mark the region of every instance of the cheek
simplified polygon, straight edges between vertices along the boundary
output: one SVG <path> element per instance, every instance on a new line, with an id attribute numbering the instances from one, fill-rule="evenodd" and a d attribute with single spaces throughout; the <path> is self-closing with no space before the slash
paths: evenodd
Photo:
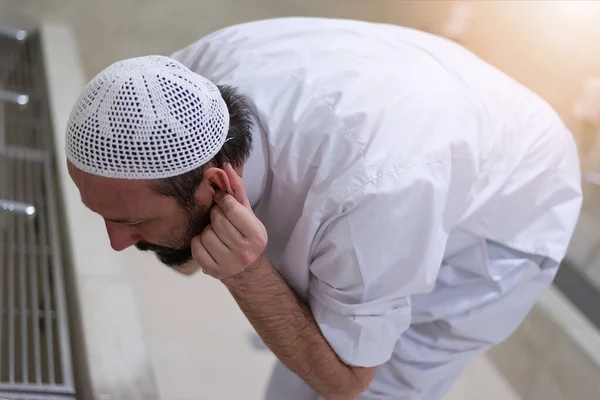
<path id="1" fill-rule="evenodd" d="M 171 218 L 158 218 L 144 224 L 138 228 L 138 232 L 144 239 L 144 241 L 155 244 L 170 247 L 181 246 L 180 242 L 187 231 L 187 221 L 178 216 Z"/>

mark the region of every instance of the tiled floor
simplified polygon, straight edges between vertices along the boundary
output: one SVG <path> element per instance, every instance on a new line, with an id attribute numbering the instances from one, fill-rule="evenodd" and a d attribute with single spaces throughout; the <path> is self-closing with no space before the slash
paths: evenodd
<path id="1" fill-rule="evenodd" d="M 223 287 L 218 283 L 200 274 L 189 278 L 180 276 L 160 266 L 151 258 L 132 250 L 118 256 L 127 260 L 134 284 L 147 344 L 150 349 L 157 381 L 162 400 L 202 400 L 259 399 L 274 360 L 272 354 L 256 349 L 252 328 Z M 222 26 L 254 19 L 278 16 L 305 15 L 347 17 L 398 23 L 426 29 L 432 21 L 440 20 L 444 4 L 439 2 L 437 8 L 431 8 L 432 1 L 392 2 L 384 0 L 355 1 L 351 0 L 174 0 L 169 2 L 158 0 L 0 0 L 0 19 L 11 19 L 6 7 L 10 3 L 12 9 L 37 17 L 70 24 L 76 33 L 86 74 L 89 78 L 109 64 L 119 59 L 149 53 L 167 54 Z M 517 399 L 486 359 L 482 358 L 471 365 L 448 395 L 448 399 L 476 399 L 506 400 Z M 116 339 L 114 332 L 101 332 L 107 340 Z M 104 228 L 99 220 L 97 225 L 88 227 L 100 231 Z M 95 295 L 93 287 L 88 295 Z M 103 290 L 103 295 L 112 295 Z"/>

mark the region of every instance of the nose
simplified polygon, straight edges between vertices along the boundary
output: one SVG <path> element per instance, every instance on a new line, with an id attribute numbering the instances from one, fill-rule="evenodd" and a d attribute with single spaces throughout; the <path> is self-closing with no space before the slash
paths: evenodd
<path id="1" fill-rule="evenodd" d="M 107 221 L 105 221 L 106 228 L 109 238 L 111 246 L 115 251 L 122 251 L 135 244 L 142 240 L 142 237 L 136 232 L 134 228 L 126 225 L 114 223 Z"/>

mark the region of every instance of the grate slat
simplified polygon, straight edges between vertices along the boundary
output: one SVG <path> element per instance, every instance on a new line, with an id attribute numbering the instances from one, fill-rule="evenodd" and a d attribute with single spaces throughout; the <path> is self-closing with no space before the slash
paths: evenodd
<path id="1" fill-rule="evenodd" d="M 19 282 L 18 289 L 19 293 L 20 325 L 19 331 L 20 355 L 19 361 L 21 367 L 19 373 L 19 382 L 28 382 L 28 346 L 27 335 L 28 331 L 27 310 L 27 305 L 26 279 L 27 267 L 26 263 L 27 259 L 27 255 L 24 249 L 26 241 L 25 232 L 25 218 L 17 218 L 17 232 L 19 255 L 19 267 L 18 272 Z M 16 186 L 21 198 L 25 198 L 24 186 L 26 178 L 25 175 L 25 163 L 21 162 L 19 164 Z"/>
<path id="2" fill-rule="evenodd" d="M 11 214 L 7 217 L 10 222 L 8 228 L 9 249 L 7 269 L 8 269 L 7 287 L 8 299 L 8 347 L 7 351 L 9 355 L 8 360 L 8 383 L 15 384 L 15 372 L 14 370 L 15 360 L 15 289 L 14 266 L 17 252 L 15 243 L 14 226 L 14 222 L 15 216 Z M 17 192 L 14 186 L 15 179 L 14 175 L 8 179 L 10 181 L 9 190 L 13 192 Z"/>
<path id="3" fill-rule="evenodd" d="M 53 331 L 53 322 L 50 316 L 52 311 L 51 306 L 51 300 L 50 279 L 48 257 L 42 257 L 41 261 L 43 301 L 43 306 L 45 317 L 43 323 L 44 328 L 46 363 L 45 368 L 47 380 L 51 384 L 55 384 L 54 366 L 53 341 L 52 337 Z M 48 239 L 46 218 L 40 218 L 40 241 L 43 248 L 48 247 Z M 43 215 L 47 214 L 47 207 L 43 204 Z"/>
<path id="4" fill-rule="evenodd" d="M 35 231 L 35 225 L 31 224 L 27 224 L 27 246 L 23 251 L 27 253 L 29 262 L 28 267 L 30 274 L 30 282 L 29 280 L 31 299 L 31 309 L 30 316 L 31 320 L 33 348 L 33 361 L 35 372 L 35 383 L 39 386 L 42 382 L 41 366 L 40 333 L 39 318 L 40 320 L 38 285 L 38 259 L 35 253 L 27 249 L 36 242 Z M 27 183 L 26 187 L 27 199 L 33 205 L 36 199 L 33 183 L 35 179 L 35 172 L 34 167 L 30 166 L 26 181 Z"/>

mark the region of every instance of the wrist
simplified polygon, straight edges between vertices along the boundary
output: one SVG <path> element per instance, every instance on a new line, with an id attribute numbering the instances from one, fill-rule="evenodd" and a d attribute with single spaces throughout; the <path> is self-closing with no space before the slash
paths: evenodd
<path id="1" fill-rule="evenodd" d="M 241 272 L 235 275 L 225 279 L 220 281 L 229 289 L 234 289 L 241 286 L 247 286 L 260 274 L 269 268 L 271 264 L 267 256 L 263 254 L 259 258 L 255 263 L 246 268 Z"/>

